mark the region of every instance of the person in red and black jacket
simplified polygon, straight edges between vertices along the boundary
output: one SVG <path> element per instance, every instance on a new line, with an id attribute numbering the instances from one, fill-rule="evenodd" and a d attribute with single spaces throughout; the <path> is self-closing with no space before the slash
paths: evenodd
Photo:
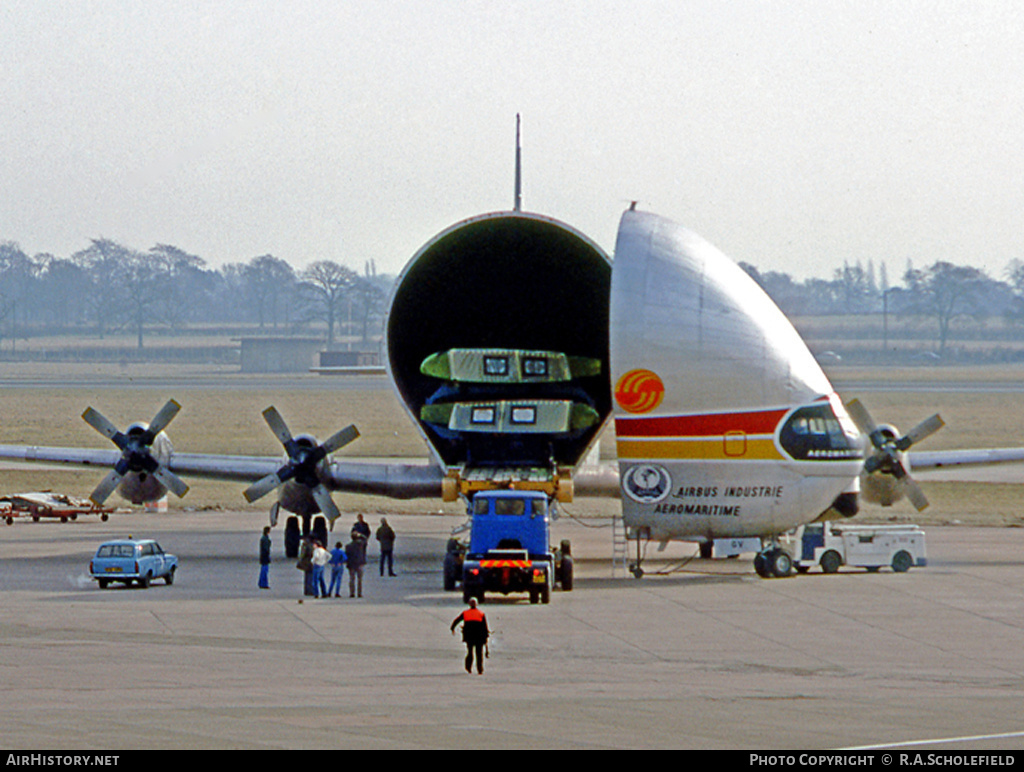
<path id="1" fill-rule="evenodd" d="M 467 653 L 465 661 L 465 668 L 468 673 L 472 673 L 474 655 L 476 660 L 477 673 L 482 674 L 484 668 L 483 664 L 484 652 L 489 636 L 489 630 L 486 617 L 477 607 L 477 602 L 476 598 L 469 598 L 469 608 L 462 612 L 453 622 L 450 628 L 453 635 L 457 626 L 461 622 L 463 626 L 462 635 L 467 647 Z"/>

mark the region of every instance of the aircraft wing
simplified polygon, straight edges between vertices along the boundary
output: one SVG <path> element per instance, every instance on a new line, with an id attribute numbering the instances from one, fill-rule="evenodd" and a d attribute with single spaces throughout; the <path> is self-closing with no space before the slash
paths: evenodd
<path id="1" fill-rule="evenodd" d="M 924 470 L 950 467 L 983 466 L 1024 462 L 1024 448 L 998 448 L 994 449 L 951 450 L 943 451 L 917 451 L 910 454 L 911 467 L 915 470 Z"/>
<path id="2" fill-rule="evenodd" d="M 357 461 L 331 460 L 324 471 L 322 481 L 329 490 L 402 499 L 440 497 L 444 473 L 438 465 L 427 462 L 417 463 L 362 459 Z M 166 460 L 166 469 L 180 477 L 252 483 L 278 471 L 286 461 L 280 456 L 243 456 L 174 452 Z M 88 468 L 92 467 L 111 468 L 122 458 L 120 451 L 59 447 L 0 445 L 0 459 L 25 462 L 58 464 Z M 575 474 L 576 492 L 581 495 L 608 496 L 618 495 L 618 474 L 614 464 L 586 465 Z"/>
<path id="3" fill-rule="evenodd" d="M 121 458 L 121 453 L 116 450 L 105 450 L 59 447 L 0 445 L 0 459 L 38 463 L 50 463 L 86 467 L 94 466 L 110 468 Z"/>
<path id="4" fill-rule="evenodd" d="M 436 465 L 374 461 L 332 461 L 327 468 L 323 482 L 332 490 L 405 498 L 440 495 L 442 472 Z M 279 456 L 242 456 L 175 452 L 166 461 L 167 470 L 184 477 L 251 483 L 279 470 L 286 460 Z M 105 450 L 59 447 L 0 445 L 0 459 L 23 462 L 60 464 L 85 468 L 95 467 L 108 468 L 115 465 L 123 455 L 117 450 Z"/>
<path id="5" fill-rule="evenodd" d="M 378 461 L 340 461 L 334 460 L 325 470 L 322 480 L 329 490 L 404 499 L 440 496 L 443 474 L 438 466 L 429 464 L 397 463 Z M 233 456 L 174 452 L 168 463 L 168 469 L 181 476 L 252 483 L 278 471 L 286 461 L 279 457 Z"/>

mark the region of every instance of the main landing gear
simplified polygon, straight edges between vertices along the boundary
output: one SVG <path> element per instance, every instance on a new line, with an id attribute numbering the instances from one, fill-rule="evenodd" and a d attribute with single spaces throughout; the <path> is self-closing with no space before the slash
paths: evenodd
<path id="1" fill-rule="evenodd" d="M 783 549 L 777 545 L 771 543 L 755 556 L 754 561 L 755 572 L 762 578 L 781 578 L 791 575 L 793 568 L 793 562 L 791 556 Z"/>
<path id="2" fill-rule="evenodd" d="M 774 541 L 762 544 L 762 550 L 756 554 L 753 562 L 755 571 L 761 578 L 783 578 L 791 575 L 794 570 L 794 564 L 791 555 Z M 650 530 L 645 528 L 638 528 L 635 534 L 636 554 L 636 561 L 630 563 L 628 567 L 633 576 L 638 579 L 643 577 L 645 572 L 642 567 L 644 541 L 650 539 Z M 712 541 L 701 544 L 701 557 L 711 558 Z"/>

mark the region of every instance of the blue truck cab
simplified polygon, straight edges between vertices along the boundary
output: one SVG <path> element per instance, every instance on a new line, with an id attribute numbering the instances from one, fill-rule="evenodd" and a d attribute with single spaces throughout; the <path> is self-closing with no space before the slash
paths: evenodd
<path id="1" fill-rule="evenodd" d="M 445 564 L 445 587 L 452 590 L 461 577 L 464 600 L 474 597 L 481 603 L 487 592 L 499 592 L 506 595 L 515 592 L 528 592 L 531 603 L 549 603 L 551 591 L 557 582 L 565 590 L 572 590 L 572 560 L 568 541 L 563 541 L 558 549 L 550 547 L 550 500 L 544 492 L 524 490 L 487 490 L 476 492 L 468 503 L 471 526 L 469 545 L 463 548 L 450 542 Z"/>

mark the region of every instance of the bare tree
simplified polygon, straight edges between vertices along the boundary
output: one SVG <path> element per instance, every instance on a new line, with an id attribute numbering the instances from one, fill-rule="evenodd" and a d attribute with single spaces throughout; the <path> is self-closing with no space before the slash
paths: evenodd
<path id="1" fill-rule="evenodd" d="M 981 270 L 968 266 L 961 266 L 943 261 L 937 261 L 924 270 L 908 269 L 904 279 L 911 297 L 911 305 L 908 310 L 931 316 L 936 321 L 939 353 L 943 352 L 949 337 L 951 323 L 956 318 L 965 314 L 974 315 L 983 309 L 981 299 L 983 291 L 989 281 Z"/>
<path id="2" fill-rule="evenodd" d="M 159 244 L 149 250 L 157 276 L 158 287 L 155 302 L 159 316 L 175 331 L 179 331 L 197 312 L 207 295 L 206 261 L 171 245 Z"/>
<path id="3" fill-rule="evenodd" d="M 294 269 L 286 262 L 269 254 L 252 259 L 242 270 L 247 294 L 254 301 L 259 328 L 263 329 L 269 318 L 275 329 L 278 325 L 280 312 L 285 309 L 287 299 L 293 291 L 296 281 Z"/>
<path id="4" fill-rule="evenodd" d="M 119 288 L 121 289 L 121 312 L 125 321 L 135 329 L 138 349 L 144 348 L 144 333 L 145 325 L 153 315 L 153 309 L 159 303 L 163 288 L 163 276 L 159 259 L 152 254 L 129 251 L 125 258 L 120 276 Z"/>
<path id="5" fill-rule="evenodd" d="M 85 270 L 88 277 L 90 286 L 83 289 L 81 300 L 87 306 L 89 314 L 94 320 L 98 336 L 103 338 L 108 324 L 116 314 L 121 276 L 130 250 L 111 240 L 102 238 L 92 240 L 89 247 L 72 255 L 71 260 Z"/>
<path id="6" fill-rule="evenodd" d="M 35 274 L 33 263 L 16 242 L 0 242 L 0 321 L 7 322 L 11 339 L 16 339 L 18 333 L 17 317 L 25 313 L 26 298 Z M 22 307 L 19 312 L 19 303 Z"/>
<path id="7" fill-rule="evenodd" d="M 302 289 L 311 302 L 311 310 L 316 317 L 324 320 L 327 327 L 327 346 L 333 345 L 335 324 L 340 312 L 342 302 L 358 277 L 351 269 L 333 261 L 317 261 L 309 266 L 301 273 Z"/>

